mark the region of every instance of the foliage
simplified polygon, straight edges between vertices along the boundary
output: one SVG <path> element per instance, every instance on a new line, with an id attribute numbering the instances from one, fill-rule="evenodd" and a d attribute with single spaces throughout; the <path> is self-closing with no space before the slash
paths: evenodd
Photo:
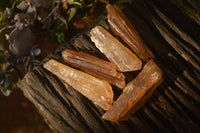
<path id="1" fill-rule="evenodd" d="M 5 59 L 6 51 L 4 49 L 0 48 L 0 90 L 5 96 L 9 96 L 10 92 L 11 91 L 7 89 L 9 86 L 9 79 L 10 79 L 12 75 L 14 70 L 8 62 L 7 63 Z"/>
<path id="2" fill-rule="evenodd" d="M 39 59 L 38 61 L 36 57 L 40 55 L 41 51 L 37 44 L 37 35 L 44 31 L 48 40 L 57 42 L 61 44 L 65 43 L 66 34 L 70 24 L 78 14 L 84 14 L 90 8 L 94 6 L 97 2 L 97 0 L 0 0 L 0 55 L 0 89 L 5 95 L 9 95 L 10 91 L 10 87 L 15 86 L 15 81 L 12 79 L 18 79 L 15 75 L 21 75 L 15 73 L 22 70 L 17 70 L 16 64 L 23 63 L 24 67 L 23 71 L 27 72 L 36 65 L 39 64 Z M 79 15 L 80 17 L 85 15 Z"/>

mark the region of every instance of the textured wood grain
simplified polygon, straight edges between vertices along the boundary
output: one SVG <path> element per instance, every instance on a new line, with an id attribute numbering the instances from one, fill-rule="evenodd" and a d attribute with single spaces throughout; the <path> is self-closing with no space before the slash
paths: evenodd
<path id="1" fill-rule="evenodd" d="M 69 132 L 125 132 L 176 132 L 189 132 L 200 131 L 200 92 L 199 47 L 199 42 L 198 37 L 200 33 L 200 26 L 197 24 L 190 27 L 186 27 L 186 24 L 192 24 L 194 20 L 188 17 L 178 11 L 174 10 L 173 3 L 163 0 L 162 3 L 157 0 L 132 0 L 131 5 L 127 4 L 123 5 L 123 11 L 133 24 L 140 35 L 145 42 L 155 55 L 157 63 L 162 69 L 164 74 L 164 82 L 157 88 L 149 101 L 127 121 L 124 122 L 112 123 L 105 121 L 101 117 L 104 111 L 99 108 L 68 85 L 64 85 L 62 81 L 55 76 L 44 69 L 42 65 L 35 68 L 32 72 L 28 73 L 20 83 L 22 90 L 26 96 L 36 107 L 47 122 L 54 130 L 62 133 Z M 53 59 L 63 62 L 61 58 L 61 51 L 67 48 L 79 51 L 83 51 L 104 59 L 106 59 L 104 55 L 97 50 L 89 38 L 89 30 L 81 34 L 75 36 L 67 43 L 56 50 L 53 54 L 48 56 L 43 62 Z M 100 25 L 109 30 L 108 24 L 106 20 L 106 14 L 93 26 Z M 126 73 L 131 80 L 136 74 L 134 73 Z M 185 20 L 186 16 L 189 20 Z"/>

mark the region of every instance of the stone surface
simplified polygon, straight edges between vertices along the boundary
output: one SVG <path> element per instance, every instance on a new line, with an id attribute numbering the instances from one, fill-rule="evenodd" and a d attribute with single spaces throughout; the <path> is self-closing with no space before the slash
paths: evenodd
<path id="1" fill-rule="evenodd" d="M 128 85 L 124 88 L 123 92 L 116 101 L 113 105 L 102 117 L 103 119 L 108 120 L 113 122 L 120 121 L 128 120 L 139 108 L 143 106 L 145 102 L 149 99 L 152 94 L 157 86 L 163 81 L 161 69 L 157 66 L 153 60 L 150 60 L 144 67 L 137 77 L 127 84 Z"/>
<path id="2" fill-rule="evenodd" d="M 142 59 L 142 60 L 147 62 L 149 59 L 154 58 L 154 56 L 150 49 L 149 49 L 131 23 L 128 19 L 116 6 L 113 6 L 109 4 L 106 7 L 108 15 L 107 14 L 108 21 L 110 25 L 112 31 L 117 35 L 121 37 L 123 41 L 127 43 L 130 47 L 136 54 L 138 57 Z"/>
<path id="3" fill-rule="evenodd" d="M 107 58 L 116 65 L 119 71 L 124 72 L 129 71 L 133 71 L 140 70 L 142 66 L 142 63 L 140 59 L 133 53 L 120 42 L 115 38 L 108 32 L 103 28 L 100 26 L 95 26 L 90 32 L 91 36 L 91 40 L 95 43 L 96 47 L 103 53 L 104 53 Z"/>
<path id="4" fill-rule="evenodd" d="M 112 88 L 107 82 L 94 77 L 88 74 L 72 68 L 68 66 L 58 62 L 52 59 L 43 65 L 44 67 L 66 83 L 73 87 L 76 90 L 93 102 L 98 105 L 105 110 L 108 110 L 112 104 L 113 97 L 113 93 Z"/>
<path id="5" fill-rule="evenodd" d="M 67 49 L 62 52 L 62 57 L 65 62 L 75 67 L 79 68 L 84 71 L 96 77 L 104 80 L 120 88 L 123 88 L 125 85 L 125 76 L 121 73 L 117 72 L 117 68 L 116 67 L 113 63 L 103 60 L 99 58 L 95 57 L 83 52 L 79 52 L 70 50 Z"/>

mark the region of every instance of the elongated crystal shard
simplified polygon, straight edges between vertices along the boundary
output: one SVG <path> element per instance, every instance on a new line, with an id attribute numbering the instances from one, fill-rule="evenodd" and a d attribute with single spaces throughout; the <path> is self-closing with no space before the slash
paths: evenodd
<path id="1" fill-rule="evenodd" d="M 132 114 L 136 112 L 139 108 L 143 106 L 145 102 L 149 99 L 156 87 L 163 81 L 161 69 L 157 66 L 153 60 L 150 60 L 144 67 L 142 71 L 139 73 L 137 77 L 127 84 L 128 85 L 124 88 L 123 92 L 116 101 L 113 105 L 102 117 L 103 119 L 108 120 L 113 122 L 126 120 L 130 118 Z"/>
<path id="2" fill-rule="evenodd" d="M 101 26 L 97 26 L 90 31 L 91 36 L 91 40 L 95 43 L 96 47 L 103 53 L 104 53 L 107 58 L 117 66 L 118 70 L 122 72 L 131 71 L 140 70 L 142 66 L 142 63 L 140 59 L 133 53 L 120 42 L 115 38 L 108 32 L 103 28 Z"/>
<path id="3" fill-rule="evenodd" d="M 123 88 L 125 85 L 125 76 L 121 73 L 117 72 L 117 70 L 116 66 L 112 63 L 98 58 L 90 55 L 86 53 L 69 50 L 64 50 L 62 53 L 62 57 L 65 62 L 72 65 L 72 66 L 77 67 L 90 74 L 98 78 L 105 80 L 114 85 L 120 88 Z"/>
<path id="4" fill-rule="evenodd" d="M 63 81 L 67 83 L 71 86 L 76 90 L 93 102 L 98 105 L 105 110 L 108 110 L 112 104 L 113 97 L 113 93 L 112 88 L 107 82 L 94 77 L 88 74 L 72 68 L 68 66 L 58 62 L 54 60 L 51 60 L 44 64 L 44 68 L 45 68 L 51 72 L 59 78 L 63 80 Z"/>
<path id="5" fill-rule="evenodd" d="M 154 58 L 154 56 L 150 49 L 149 49 L 131 23 L 127 17 L 122 13 L 120 9 L 115 6 L 108 4 L 106 7 L 107 11 L 107 15 L 108 21 L 110 25 L 112 31 L 117 35 L 121 37 L 123 41 L 127 43 L 136 54 L 138 57 L 142 59 L 142 60 L 147 62 L 149 59 Z"/>

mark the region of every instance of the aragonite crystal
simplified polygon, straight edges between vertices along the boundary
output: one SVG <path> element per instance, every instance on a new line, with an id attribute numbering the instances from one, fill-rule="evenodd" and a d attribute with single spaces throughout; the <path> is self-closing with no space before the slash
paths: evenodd
<path id="1" fill-rule="evenodd" d="M 97 26 L 90 31 L 91 36 L 91 40 L 95 43 L 96 47 L 103 53 L 104 53 L 107 58 L 117 66 L 118 70 L 122 72 L 131 71 L 140 70 L 142 66 L 142 63 L 140 59 L 120 42 L 115 38 L 108 32 L 103 28 L 101 26 Z"/>
<path id="2" fill-rule="evenodd" d="M 116 66 L 112 63 L 98 58 L 90 55 L 86 53 L 69 50 L 64 50 L 62 53 L 62 57 L 65 62 L 72 65 L 73 66 L 79 68 L 88 73 L 96 77 L 107 81 L 113 85 L 118 86 L 116 87 L 123 88 L 125 85 L 125 76 L 121 73 L 117 72 L 117 70 Z"/>
<path id="3" fill-rule="evenodd" d="M 58 62 L 52 59 L 53 60 L 51 60 L 44 64 L 44 68 L 45 68 L 61 79 L 83 95 L 87 97 L 87 98 L 95 103 L 105 110 L 107 110 L 111 107 L 113 99 L 113 94 L 112 87 L 105 81 L 94 77 L 88 74 L 72 68 L 68 66 Z"/>
<path id="4" fill-rule="evenodd" d="M 145 102 L 149 99 L 156 87 L 163 81 L 161 69 L 157 66 L 153 60 L 150 60 L 144 67 L 137 77 L 127 84 L 124 89 L 123 92 L 116 101 L 113 105 L 102 117 L 103 119 L 108 120 L 113 122 L 127 120 L 131 117 L 132 114 L 136 112 L 139 108 L 143 106 Z"/>
<path id="5" fill-rule="evenodd" d="M 122 13 L 120 9 L 119 9 L 115 6 L 108 4 L 106 7 L 108 16 L 107 14 L 108 21 L 110 25 L 112 31 L 117 35 L 121 37 L 123 41 L 127 43 L 136 54 L 136 55 L 142 59 L 142 60 L 147 62 L 149 59 L 154 58 L 154 56 L 150 49 L 149 49 L 131 23 L 126 16 Z"/>

